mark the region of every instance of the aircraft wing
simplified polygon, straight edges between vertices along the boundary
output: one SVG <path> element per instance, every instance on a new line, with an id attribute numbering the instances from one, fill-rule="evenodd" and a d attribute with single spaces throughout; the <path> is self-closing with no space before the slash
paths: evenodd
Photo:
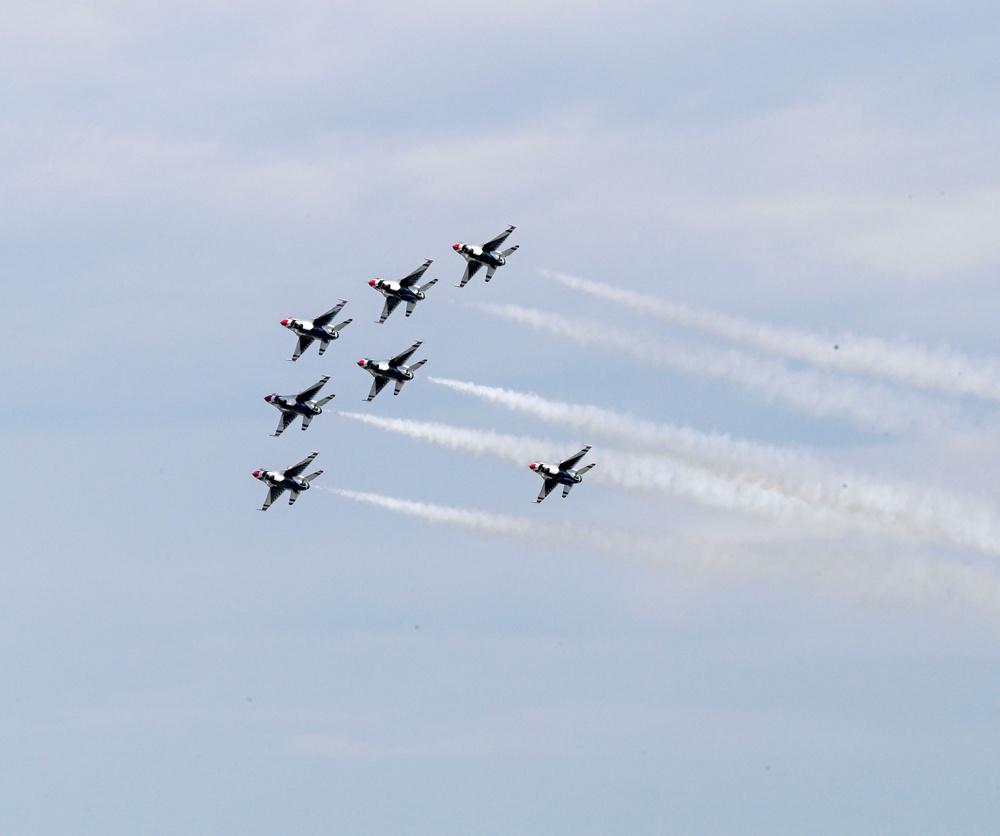
<path id="1" fill-rule="evenodd" d="M 375 377 L 367 400 L 370 401 L 383 389 L 388 382 L 388 378 L 382 377 Z"/>
<path id="2" fill-rule="evenodd" d="M 464 287 L 468 282 L 478 271 L 482 267 L 482 263 L 477 261 L 468 261 L 464 274 L 459 287 Z"/>
<path id="3" fill-rule="evenodd" d="M 404 287 L 410 287 L 416 284 L 426 271 L 432 262 L 432 259 L 427 259 L 423 264 L 404 278 L 400 280 L 400 285 Z"/>
<path id="4" fill-rule="evenodd" d="M 344 307 L 348 301 L 341 299 L 335 306 L 326 312 L 315 318 L 314 325 L 318 327 L 322 327 L 330 323 Z"/>
<path id="5" fill-rule="evenodd" d="M 280 497 L 286 488 L 282 486 L 275 486 L 269 488 L 268 494 L 261 509 L 261 510 L 266 511 L 274 501 Z"/>
<path id="6" fill-rule="evenodd" d="M 293 412 L 282 412 L 275 433 L 273 434 L 275 437 L 280 436 L 283 431 L 295 420 L 296 414 Z"/>
<path id="7" fill-rule="evenodd" d="M 554 479 L 546 479 L 543 484 L 535 501 L 536 504 L 542 502 L 554 488 L 557 483 Z"/>
<path id="8" fill-rule="evenodd" d="M 405 363 L 422 343 L 422 341 L 418 340 L 412 345 L 410 347 L 399 354 L 390 358 L 388 362 L 390 366 L 399 366 Z"/>
<path id="9" fill-rule="evenodd" d="M 315 396 L 330 378 L 329 376 L 323 376 L 321 380 L 296 395 L 296 401 L 300 403 L 313 399 Z"/>
<path id="10" fill-rule="evenodd" d="M 285 469 L 284 475 L 288 477 L 299 476 L 303 471 L 313 460 L 318 454 L 315 450 L 312 453 L 300 462 Z"/>
<path id="11" fill-rule="evenodd" d="M 384 306 L 379 321 L 378 319 L 379 324 L 383 323 L 398 305 L 401 300 L 397 297 L 388 296 L 385 300 Z"/>
<path id="12" fill-rule="evenodd" d="M 483 252 L 487 252 L 495 250 L 501 246 L 510 234 L 514 231 L 515 227 L 514 225 L 509 225 L 505 231 L 482 245 Z"/>
<path id="13" fill-rule="evenodd" d="M 314 341 L 314 338 L 310 336 L 299 336 L 298 338 L 297 345 L 291 360 L 296 361 L 301 355 Z"/>
<path id="14" fill-rule="evenodd" d="M 562 470 L 568 470 L 574 467 L 586 454 L 591 448 L 589 444 L 576 454 L 560 462 L 558 467 Z"/>

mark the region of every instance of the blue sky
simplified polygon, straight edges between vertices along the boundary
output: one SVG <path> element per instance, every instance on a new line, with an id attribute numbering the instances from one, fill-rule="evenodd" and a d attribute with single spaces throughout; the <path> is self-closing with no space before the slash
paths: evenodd
<path id="1" fill-rule="evenodd" d="M 10 314 L 4 331 L 5 581 L 0 588 L 2 830 L 15 834 L 108 833 L 982 833 L 996 821 L 997 603 L 994 485 L 1000 453 L 993 400 L 892 378 L 896 347 L 911 378 L 938 360 L 967 375 L 995 375 L 999 194 L 995 8 L 983 3 L 521 3 L 299 3 L 51 3 L 0 10 L 3 281 Z M 849 346 L 878 338 L 853 373 L 648 316 L 553 279 L 545 270 L 760 324 Z M 503 407 L 430 381 L 433 376 L 593 407 L 697 434 L 695 448 L 669 452 Z M 409 514 L 318 490 L 259 514 L 264 491 L 250 471 L 293 463 L 316 448 L 324 487 L 430 503 Z M 453 449 L 337 415 L 340 410 L 537 439 L 538 452 L 517 463 L 487 449 Z M 354 321 L 324 356 L 287 363 L 294 341 L 278 320 L 320 314 L 342 297 Z M 336 399 L 308 430 L 270 439 L 277 416 L 262 396 L 301 389 L 327 373 Z M 455 289 L 463 267 L 450 245 L 485 240 L 512 222 L 520 248 L 493 281 Z M 363 403 L 370 382 L 355 360 L 392 355 L 419 338 L 428 363 L 400 395 Z M 367 280 L 403 276 L 429 257 L 438 282 L 412 316 L 375 324 L 382 305 Z M 597 467 L 570 496 L 531 506 L 539 485 L 527 462 L 565 457 L 589 442 Z M 485 306 L 517 305 L 549 315 L 547 330 L 518 322 Z M 576 323 L 572 337 L 555 331 L 555 314 Z"/>

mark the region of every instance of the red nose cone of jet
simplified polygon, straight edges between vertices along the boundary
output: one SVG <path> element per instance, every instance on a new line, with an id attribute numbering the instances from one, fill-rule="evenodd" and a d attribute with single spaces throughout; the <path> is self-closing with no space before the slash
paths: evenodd
<path id="1" fill-rule="evenodd" d="M 360 360 L 356 363 L 360 366 L 364 366 L 364 365 L 366 361 L 363 359 Z"/>
<path id="2" fill-rule="evenodd" d="M 264 400 L 269 403 L 271 402 L 273 395 L 269 395 L 264 397 Z"/>
<path id="3" fill-rule="evenodd" d="M 374 279 L 369 281 L 369 285 L 373 287 L 375 286 L 376 282 Z"/>
<path id="4" fill-rule="evenodd" d="M 457 251 L 460 248 L 461 244 L 457 243 L 453 245 L 453 249 Z"/>
<path id="5" fill-rule="evenodd" d="M 279 323 L 281 324 L 286 327 L 289 321 L 288 319 L 284 319 Z"/>
<path id="6" fill-rule="evenodd" d="M 529 466 L 530 469 L 535 470 L 537 467 L 537 463 L 531 463 Z"/>
<path id="7" fill-rule="evenodd" d="M 259 470 L 255 470 L 252 474 L 255 478 L 259 477 L 260 472 Z"/>

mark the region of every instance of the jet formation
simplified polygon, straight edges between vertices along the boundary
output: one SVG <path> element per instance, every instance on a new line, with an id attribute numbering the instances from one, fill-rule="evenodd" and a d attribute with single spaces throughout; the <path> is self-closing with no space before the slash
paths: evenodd
<path id="1" fill-rule="evenodd" d="M 405 317 L 410 318 L 418 302 L 426 299 L 426 293 L 438 280 L 434 279 L 419 284 L 434 260 L 426 259 L 420 266 L 399 280 L 373 279 L 367 283 L 385 298 L 378 324 L 383 324 L 400 304 L 405 304 Z M 313 319 L 283 319 L 280 324 L 297 335 L 297 345 L 290 361 L 297 361 L 315 341 L 319 342 L 318 355 L 323 356 L 329 344 L 340 337 L 342 329 L 354 320 L 350 318 L 332 325 L 348 301 L 341 298 L 336 305 Z M 274 437 L 280 436 L 297 418 L 301 418 L 301 430 L 306 430 L 312 421 L 336 395 L 316 399 L 331 377 L 324 374 L 317 382 L 294 395 L 269 394 L 263 399 L 281 412 Z M 403 386 L 427 360 L 407 363 L 423 342 L 418 339 L 404 351 L 385 360 L 362 359 L 356 363 L 374 377 L 366 402 L 371 402 L 391 380 L 394 384 L 394 395 L 398 395 Z M 452 248 L 466 260 L 466 267 L 458 287 L 464 287 L 483 266 L 487 269 L 485 281 L 489 282 L 497 270 L 519 246 L 500 249 L 516 227 L 510 225 L 500 234 L 482 244 L 455 243 Z M 314 451 L 301 461 L 282 470 L 254 470 L 253 476 L 267 485 L 268 493 L 261 510 L 265 511 L 286 491 L 290 492 L 289 505 L 294 504 L 299 496 L 324 471 L 318 470 L 305 476 L 301 475 L 319 453 Z M 544 480 L 536 502 L 540 503 L 558 485 L 562 485 L 564 498 L 594 465 L 575 467 L 591 448 L 587 445 L 578 453 L 556 464 L 534 462 L 528 466 Z"/>

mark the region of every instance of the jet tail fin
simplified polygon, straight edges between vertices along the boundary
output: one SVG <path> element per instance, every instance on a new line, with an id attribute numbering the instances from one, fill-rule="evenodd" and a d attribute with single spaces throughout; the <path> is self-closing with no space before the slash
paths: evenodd
<path id="1" fill-rule="evenodd" d="M 324 472 L 322 469 L 303 477 L 306 482 L 310 482 L 322 474 Z"/>
<path id="2" fill-rule="evenodd" d="M 415 363 L 407 366 L 407 370 L 414 371 L 418 369 L 427 362 L 426 358 Z"/>
<path id="3" fill-rule="evenodd" d="M 520 245 L 514 245 L 514 246 L 503 251 L 499 254 L 504 258 L 506 258 L 518 249 Z"/>
<path id="4" fill-rule="evenodd" d="M 335 393 L 327 396 L 316 402 L 317 406 L 322 407 L 331 401 L 335 397 Z"/>
<path id="5" fill-rule="evenodd" d="M 574 472 L 578 477 L 583 475 L 595 466 L 596 462 L 595 463 L 591 463 L 582 468 L 575 470 Z"/>
<path id="6" fill-rule="evenodd" d="M 488 267 L 487 272 L 485 279 L 486 283 L 490 281 L 494 275 L 496 270 L 496 267 L 492 265 Z"/>
<path id="7" fill-rule="evenodd" d="M 418 287 L 419 292 L 425 292 L 439 280 L 435 278 L 429 281 L 423 285 Z"/>

